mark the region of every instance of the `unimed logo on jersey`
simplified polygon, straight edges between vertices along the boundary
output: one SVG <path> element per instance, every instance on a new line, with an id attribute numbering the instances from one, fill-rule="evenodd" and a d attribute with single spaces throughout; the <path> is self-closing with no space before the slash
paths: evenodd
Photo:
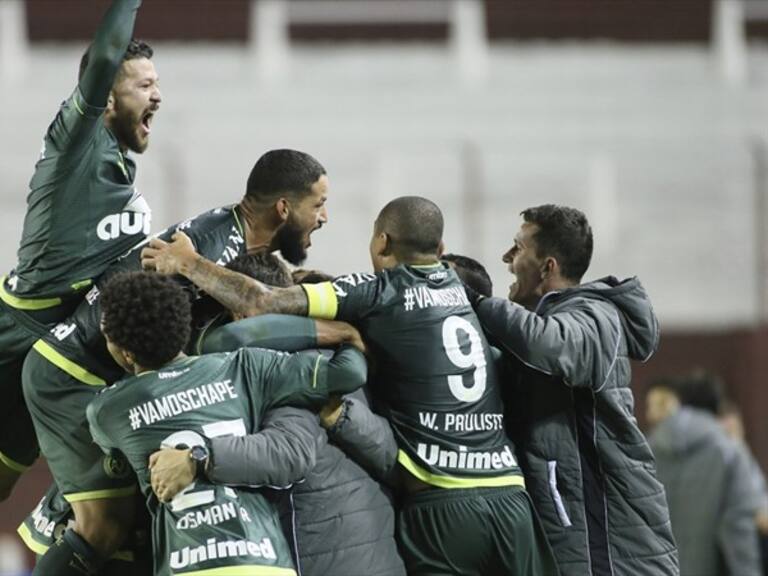
<path id="1" fill-rule="evenodd" d="M 206 561 L 221 559 L 242 557 L 246 556 L 271 560 L 276 560 L 277 557 L 270 539 L 266 537 L 259 542 L 247 540 L 232 540 L 218 541 L 214 538 L 209 538 L 204 545 L 193 547 L 188 546 L 171 552 L 170 559 L 170 567 L 175 570 L 185 568 Z"/>

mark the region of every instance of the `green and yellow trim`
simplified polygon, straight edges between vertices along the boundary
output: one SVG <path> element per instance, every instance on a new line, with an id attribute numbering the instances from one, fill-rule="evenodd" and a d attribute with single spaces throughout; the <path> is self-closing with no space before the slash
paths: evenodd
<path id="1" fill-rule="evenodd" d="M 127 169 L 125 165 L 125 161 L 122 152 L 118 151 L 118 158 L 117 163 L 126 179 L 130 181 L 130 176 Z"/>
<path id="2" fill-rule="evenodd" d="M 13 471 L 18 473 L 22 473 L 29 469 L 30 466 L 25 465 L 18 462 L 12 459 L 0 451 L 0 462 L 6 467 Z"/>
<path id="3" fill-rule="evenodd" d="M 447 489 L 458 489 L 492 487 L 519 486 L 524 488 L 525 484 L 523 476 L 519 474 L 515 474 L 495 477 L 479 477 L 471 478 L 467 477 L 463 478 L 453 476 L 439 475 L 433 474 L 423 469 L 410 458 L 403 450 L 398 450 L 398 462 L 414 476 L 425 483 L 434 486 Z"/>
<path id="4" fill-rule="evenodd" d="M 308 297 L 308 316 L 314 318 L 334 320 L 338 312 L 338 298 L 331 282 L 323 282 L 319 284 L 301 284 Z"/>
<path id="5" fill-rule="evenodd" d="M 78 101 L 79 94 L 79 90 L 76 90 L 73 96 L 72 100 L 76 109 L 81 116 L 85 116 L 85 113 L 80 105 Z"/>
<path id="6" fill-rule="evenodd" d="M 59 305 L 63 302 L 61 298 L 32 299 L 25 298 L 21 298 L 8 292 L 5 287 L 6 276 L 0 277 L 0 298 L 5 303 L 13 308 L 23 310 L 41 310 L 51 308 Z"/>
<path id="7" fill-rule="evenodd" d="M 291 568 L 253 565 L 241 565 L 207 569 L 189 572 L 173 572 L 174 576 L 296 576 L 295 570 Z"/>
<path id="8" fill-rule="evenodd" d="M 90 500 L 109 499 L 127 497 L 135 494 L 137 488 L 135 484 L 121 488 L 105 489 L 93 491 L 64 494 L 63 497 L 70 503 Z"/>
<path id="9" fill-rule="evenodd" d="M 32 347 L 50 362 L 74 378 L 86 384 L 93 386 L 105 386 L 107 382 L 67 358 L 43 340 L 38 340 Z"/>
<path id="10" fill-rule="evenodd" d="M 91 286 L 92 282 L 92 279 L 88 279 L 80 281 L 79 281 L 72 284 L 71 287 L 74 291 L 79 291 L 87 287 Z"/>
<path id="11" fill-rule="evenodd" d="M 241 236 L 245 239 L 245 234 L 241 220 L 237 208 L 237 204 L 231 208 L 235 223 L 237 228 Z"/>
<path id="12" fill-rule="evenodd" d="M 26 524 L 23 523 L 17 528 L 17 532 L 24 543 L 31 551 L 38 555 L 43 555 L 48 551 L 49 546 L 35 540 L 29 528 Z M 123 551 L 118 551 L 112 555 L 112 559 L 130 562 L 134 562 L 134 552 L 125 550 Z"/>

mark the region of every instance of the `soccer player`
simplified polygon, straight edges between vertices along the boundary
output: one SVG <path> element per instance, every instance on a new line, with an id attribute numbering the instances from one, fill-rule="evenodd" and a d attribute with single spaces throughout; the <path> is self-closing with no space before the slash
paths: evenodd
<path id="1" fill-rule="evenodd" d="M 233 351 L 246 346 L 255 346 L 274 350 L 297 351 L 322 347 L 334 347 L 346 343 L 362 347 L 357 331 L 345 323 L 310 319 L 298 316 L 266 315 L 232 323 L 232 316 L 217 302 L 207 295 L 193 302 L 191 336 L 185 351 L 191 355 L 198 355 L 206 351 Z M 308 460 L 315 450 L 315 435 L 307 432 L 305 422 L 311 413 L 294 407 L 282 407 L 268 413 L 263 423 L 272 429 L 257 436 L 270 435 L 270 441 L 279 442 L 286 446 L 291 458 L 286 458 L 286 451 L 280 451 L 280 462 L 259 461 L 258 470 L 261 479 L 254 483 L 273 486 L 286 486 L 303 478 L 306 470 L 310 467 Z M 74 519 L 72 508 L 54 483 L 33 511 L 19 527 L 18 533 L 30 550 L 41 556 L 61 538 L 66 528 Z M 134 532 L 101 570 L 102 574 L 134 576 L 151 572 L 151 567 L 144 567 L 151 558 L 150 542 L 143 525 L 149 526 L 148 518 L 144 523 L 144 501 L 137 497 L 137 520 Z M 239 256 L 227 264 L 227 268 L 256 278 L 270 285 L 292 285 L 291 274 L 283 262 L 273 254 L 263 249 Z M 210 441 L 227 443 L 230 439 L 218 438 Z M 186 488 L 190 481 L 185 481 L 176 491 Z"/>
<path id="2" fill-rule="evenodd" d="M 0 369 L 4 399 L 0 413 L 0 501 L 8 497 L 20 474 L 34 462 L 38 453 L 34 430 L 21 393 L 21 373 L 24 356 L 37 338 L 70 313 L 94 279 L 115 259 L 146 236 L 150 227 L 150 209 L 134 185 L 136 167 L 128 152 L 142 153 L 148 145 L 152 121 L 161 103 L 157 74 L 151 59 L 154 51 L 144 42 L 130 41 L 140 0 L 114 0 L 81 62 L 78 85 L 68 99 L 64 101 L 44 137 L 42 150 L 30 183 L 25 220 L 15 269 L 0 281 Z"/>
<path id="3" fill-rule="evenodd" d="M 249 485 L 286 486 L 294 484 L 290 492 L 279 492 L 277 500 L 285 533 L 294 547 L 301 573 L 307 576 L 360 576 L 405 576 L 406 572 L 395 541 L 395 514 L 389 492 L 340 449 L 328 442 L 315 414 L 298 408 L 282 407 L 267 412 L 262 422 L 263 428 L 256 434 L 243 437 L 214 438 L 210 440 L 205 476 L 213 482 L 236 486 Z M 204 350 L 224 351 L 252 345 L 277 349 L 293 350 L 306 338 L 302 348 L 313 348 L 327 343 L 329 327 L 340 334 L 343 327 L 359 335 L 352 327 L 343 323 L 289 315 L 263 315 L 228 324 L 219 328 L 203 329 L 198 341 Z M 198 472 L 188 450 L 161 450 L 152 455 L 150 463 L 153 490 L 161 500 L 169 500 L 192 481 Z M 290 274 L 280 273 L 272 254 L 247 255 L 248 266 L 229 267 L 272 286 L 289 286 L 293 284 Z M 382 445 L 394 457 L 396 446 L 387 420 L 371 416 L 367 421 L 365 445 Z M 361 390 L 343 397 L 359 410 L 368 405 Z M 381 452 L 376 446 L 371 455 Z M 324 338 L 324 344 L 315 341 Z"/>
<path id="4" fill-rule="evenodd" d="M 197 479 L 165 506 L 152 497 L 148 466 L 149 457 L 158 447 L 205 447 L 206 438 L 230 435 L 241 436 L 255 429 L 267 408 L 292 403 L 308 406 L 320 406 L 330 394 L 348 393 L 364 384 L 367 374 L 365 358 L 356 348 L 342 347 L 330 359 L 318 351 L 293 354 L 246 348 L 235 352 L 189 357 L 181 352 L 190 335 L 191 310 L 187 295 L 175 281 L 156 274 L 137 272 L 116 276 L 105 286 L 102 298 L 102 326 L 111 355 L 130 375 L 102 391 L 88 407 L 88 419 L 95 442 L 115 457 L 125 457 L 137 474 L 153 518 L 155 569 L 156 576 L 191 573 L 200 576 L 227 573 L 249 576 L 294 575 L 290 554 L 275 512 L 260 493 L 246 490 L 236 490 Z"/>
<path id="5" fill-rule="evenodd" d="M 56 326 L 35 344 L 26 359 L 23 372 L 24 395 L 32 417 L 40 446 L 55 480 L 64 496 L 73 506 L 76 518 L 74 531 L 83 549 L 90 549 L 96 563 L 111 555 L 124 539 L 132 524 L 134 483 L 129 470 L 94 446 L 85 421 L 85 408 L 99 389 L 123 374 L 108 352 L 99 326 L 101 311 L 100 288 L 107 279 L 119 271 L 140 268 L 138 248 L 110 267 L 96 283 L 72 316 Z M 308 154 L 292 150 L 273 150 L 263 155 L 255 165 L 248 179 L 245 197 L 236 205 L 219 208 L 180 224 L 162 234 L 166 239 L 175 230 L 186 230 L 197 248 L 213 260 L 223 265 L 250 250 L 261 248 L 280 251 L 286 258 L 297 263 L 304 257 L 310 244 L 310 235 L 327 221 L 328 180 L 323 166 Z M 50 550 L 37 565 L 36 574 L 60 574 L 59 560 L 49 559 Z"/>
<path id="6" fill-rule="evenodd" d="M 549 548 L 537 525 L 511 443 L 505 433 L 500 391 L 490 351 L 458 277 L 452 269 L 441 263 L 443 219 L 438 206 L 422 197 L 401 197 L 384 206 L 375 223 L 369 251 L 376 274 L 350 274 L 322 284 L 270 290 L 250 278 L 220 269 L 197 254 L 182 233 L 170 244 L 155 240 L 143 252 L 143 264 L 164 273 L 181 273 L 232 310 L 244 315 L 278 312 L 348 320 L 360 329 L 379 367 L 373 385 L 373 396 L 384 405 L 399 444 L 398 456 L 408 496 L 399 515 L 399 540 L 409 574 L 435 574 L 488 575 L 556 573 Z"/>

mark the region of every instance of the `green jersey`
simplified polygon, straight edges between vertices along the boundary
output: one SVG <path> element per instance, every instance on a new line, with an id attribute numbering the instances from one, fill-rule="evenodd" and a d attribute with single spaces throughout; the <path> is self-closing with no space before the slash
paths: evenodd
<path id="1" fill-rule="evenodd" d="M 137 270 L 141 268 L 140 253 L 145 243 L 141 243 L 123 257 L 110 266 L 86 295 L 83 301 L 68 319 L 54 327 L 34 345 L 35 349 L 66 372 L 83 382 L 99 385 L 121 378 L 124 372 L 111 358 L 100 330 L 100 286 L 116 273 L 123 271 Z M 238 256 L 246 253 L 245 239 L 237 206 L 228 206 L 209 211 L 193 219 L 182 222 L 160 233 L 159 237 L 168 241 L 176 230 L 181 230 L 187 234 L 200 254 L 223 266 Z M 190 290 L 195 289 L 188 283 Z"/>
<path id="2" fill-rule="evenodd" d="M 272 407 L 285 404 L 316 405 L 327 399 L 328 358 L 318 352 L 289 354 L 258 349 L 242 349 L 236 352 L 182 358 L 157 371 L 126 378 L 103 390 L 88 407 L 87 413 L 93 439 L 105 450 L 126 458 L 135 471 L 152 515 L 155 574 L 217 574 L 216 569 L 238 566 L 237 574 L 272 575 L 294 574 L 289 547 L 282 534 L 276 512 L 260 493 L 233 489 L 198 479 L 167 504 L 159 503 L 152 493 L 147 465 L 149 457 L 158 448 L 203 445 L 206 438 L 254 433 L 265 411 Z"/>
<path id="3" fill-rule="evenodd" d="M 104 124 L 104 112 L 109 93 L 131 36 L 140 0 L 114 0 L 91 46 L 90 63 L 73 94 L 63 103 L 45 135 L 42 150 L 31 180 L 26 213 L 16 267 L 3 282 L 0 297 L 12 307 L 31 310 L 53 307 L 90 284 L 115 259 L 126 252 L 149 233 L 151 214 L 147 203 L 135 187 L 135 163 L 123 153 L 114 135 Z"/>
<path id="4" fill-rule="evenodd" d="M 445 488 L 517 485 L 523 484 L 512 446 L 505 432 L 501 393 L 491 350 L 467 298 L 462 283 L 451 268 L 437 264 L 423 267 L 402 265 L 376 274 L 350 274 L 322 284 L 302 285 L 308 296 L 310 316 L 348 321 L 359 328 L 377 361 L 377 369 L 371 389 L 390 421 L 399 445 L 398 461 L 412 474 L 426 483 Z"/>

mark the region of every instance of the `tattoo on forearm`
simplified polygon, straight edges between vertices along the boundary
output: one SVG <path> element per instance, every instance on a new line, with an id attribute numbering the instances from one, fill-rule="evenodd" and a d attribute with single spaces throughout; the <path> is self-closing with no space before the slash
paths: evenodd
<path id="1" fill-rule="evenodd" d="M 273 313 L 308 315 L 308 304 L 306 294 L 301 287 L 271 289 L 259 281 L 239 273 L 231 271 L 203 258 L 198 258 L 186 275 L 191 281 L 218 301 L 232 312 L 248 316 Z"/>

